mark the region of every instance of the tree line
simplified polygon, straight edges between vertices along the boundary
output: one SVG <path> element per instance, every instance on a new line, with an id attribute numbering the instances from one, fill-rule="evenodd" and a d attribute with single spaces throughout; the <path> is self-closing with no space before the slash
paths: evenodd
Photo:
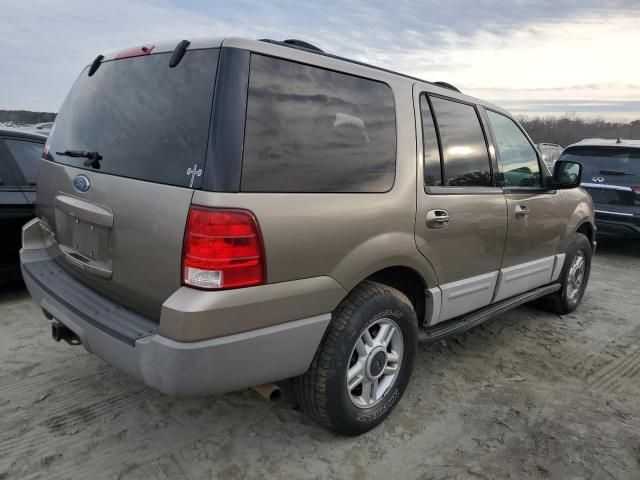
<path id="1" fill-rule="evenodd" d="M 38 112 L 22 110 L 0 110 L 0 123 L 9 123 L 17 125 L 31 125 L 41 123 L 54 121 L 56 114 L 48 112 Z"/>
<path id="2" fill-rule="evenodd" d="M 555 143 L 565 147 L 586 138 L 609 138 L 640 139 L 640 119 L 628 123 L 616 122 L 609 122 L 602 119 L 588 119 L 580 118 L 573 114 L 566 114 L 560 117 L 530 117 L 524 116 L 517 118 L 535 143 Z"/>

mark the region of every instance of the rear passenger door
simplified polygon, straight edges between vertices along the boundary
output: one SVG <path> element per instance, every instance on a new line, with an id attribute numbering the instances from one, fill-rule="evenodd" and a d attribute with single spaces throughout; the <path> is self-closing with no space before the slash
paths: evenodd
<path id="1" fill-rule="evenodd" d="M 454 99 L 422 92 L 417 85 L 414 90 L 414 100 L 418 119 L 418 176 L 416 227 L 416 243 L 420 251 L 432 264 L 438 276 L 439 288 L 430 288 L 434 309 L 428 321 L 430 325 L 447 320 L 490 304 L 492 300 L 502 259 L 507 231 L 507 208 L 502 189 L 496 185 L 496 165 L 477 105 Z"/>
<path id="2" fill-rule="evenodd" d="M 508 232 L 503 262 L 494 301 L 498 301 L 549 283 L 559 272 L 564 255 L 556 256 L 564 229 L 562 211 L 563 207 L 561 197 L 557 191 L 544 188 L 541 160 L 529 139 L 517 124 L 509 116 L 486 109 L 486 114 L 496 148 L 501 181 L 508 207 Z"/>

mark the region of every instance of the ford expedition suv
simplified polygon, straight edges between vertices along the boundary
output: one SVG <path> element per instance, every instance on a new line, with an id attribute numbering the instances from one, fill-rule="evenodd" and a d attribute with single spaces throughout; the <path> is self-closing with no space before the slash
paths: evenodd
<path id="1" fill-rule="evenodd" d="M 165 393 L 180 395 L 216 394 L 295 377 L 295 390 L 302 409 L 326 427 L 345 434 L 363 433 L 381 422 L 399 401 L 411 377 L 419 341 L 434 341 L 473 326 L 494 315 L 535 299 L 558 314 L 572 312 L 580 302 L 587 284 L 595 235 L 593 207 L 589 195 L 579 187 L 581 168 L 578 163 L 558 162 L 551 176 L 528 136 L 505 110 L 463 94 L 447 83 L 428 82 L 325 53 L 306 43 L 226 39 L 155 43 L 97 58 L 80 75 L 61 108 L 43 153 L 36 218 L 23 227 L 22 271 L 30 293 L 52 322 L 54 338 L 80 344 L 98 357 Z"/>
<path id="2" fill-rule="evenodd" d="M 621 238 L 640 239 L 640 140 L 606 139 L 586 139 L 567 148 L 560 159 L 578 162 L 584 166 L 582 185 L 590 194 L 595 204 L 596 225 L 600 233 Z"/>

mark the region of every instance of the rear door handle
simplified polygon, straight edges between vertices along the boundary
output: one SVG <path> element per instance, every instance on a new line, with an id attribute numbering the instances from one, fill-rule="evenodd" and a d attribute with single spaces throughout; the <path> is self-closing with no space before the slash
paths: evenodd
<path id="1" fill-rule="evenodd" d="M 426 222 L 428 228 L 437 229 L 443 228 L 447 226 L 449 222 L 450 218 L 448 213 L 446 210 L 438 209 L 427 211 Z"/>
<path id="2" fill-rule="evenodd" d="M 527 206 L 525 205 L 517 205 L 515 208 L 515 216 L 518 217 L 524 217 L 528 216 L 531 212 Z"/>

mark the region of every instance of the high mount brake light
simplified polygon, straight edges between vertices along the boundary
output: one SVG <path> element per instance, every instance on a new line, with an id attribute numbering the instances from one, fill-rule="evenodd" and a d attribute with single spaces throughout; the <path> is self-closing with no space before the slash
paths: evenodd
<path id="1" fill-rule="evenodd" d="M 149 55 L 153 49 L 154 49 L 155 45 L 143 45 L 143 46 L 126 49 L 116 53 L 114 59 L 121 59 Z"/>
<path id="2" fill-rule="evenodd" d="M 184 285 L 202 289 L 225 289 L 258 285 L 264 283 L 264 255 L 259 227 L 253 214 L 247 210 L 233 209 L 221 209 L 191 206 L 189 211 L 183 246 L 182 279 Z"/>

